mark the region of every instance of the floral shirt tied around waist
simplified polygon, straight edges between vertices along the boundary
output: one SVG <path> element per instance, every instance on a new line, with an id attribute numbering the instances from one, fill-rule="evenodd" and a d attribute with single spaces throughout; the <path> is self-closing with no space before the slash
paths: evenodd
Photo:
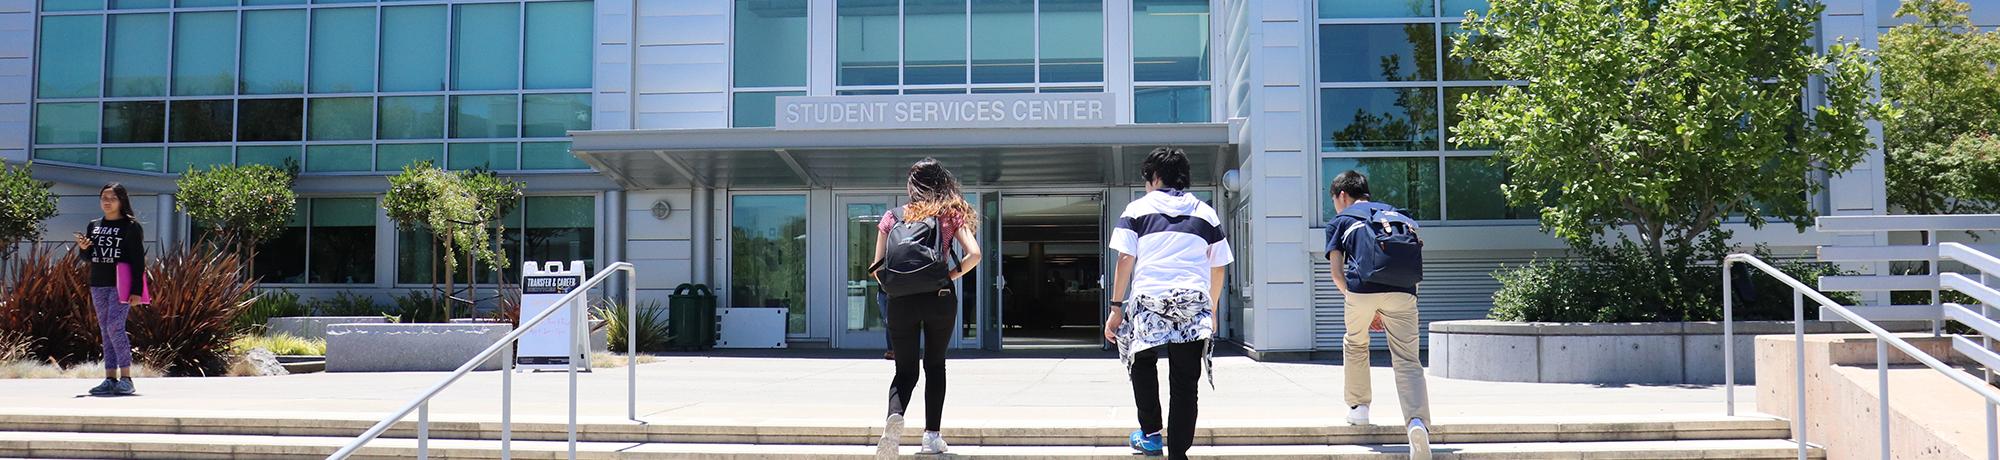
<path id="1" fill-rule="evenodd" d="M 1206 292 L 1194 289 L 1173 289 L 1157 295 L 1137 295 L 1128 303 L 1124 321 L 1117 332 L 1120 357 L 1129 374 L 1135 353 L 1172 343 L 1184 343 L 1200 340 L 1208 340 L 1203 357 L 1203 368 L 1212 388 L 1214 387 L 1212 365 L 1213 336 L 1211 303 Z"/>

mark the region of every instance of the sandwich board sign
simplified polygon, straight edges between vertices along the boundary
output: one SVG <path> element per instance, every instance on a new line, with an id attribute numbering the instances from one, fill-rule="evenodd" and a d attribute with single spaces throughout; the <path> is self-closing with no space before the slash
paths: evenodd
<path id="1" fill-rule="evenodd" d="M 566 268 L 562 262 L 556 261 L 543 263 L 524 262 L 520 318 L 526 320 L 551 309 L 561 309 L 521 335 L 515 360 L 518 368 L 538 370 L 567 370 L 571 359 L 575 359 L 581 368 L 588 369 L 589 360 L 581 356 L 570 356 L 574 335 L 571 309 L 584 308 L 586 296 L 579 296 L 567 305 L 555 305 L 558 300 L 580 286 L 585 274 L 584 261 L 571 261 Z M 588 346 L 576 348 L 588 354 Z"/>

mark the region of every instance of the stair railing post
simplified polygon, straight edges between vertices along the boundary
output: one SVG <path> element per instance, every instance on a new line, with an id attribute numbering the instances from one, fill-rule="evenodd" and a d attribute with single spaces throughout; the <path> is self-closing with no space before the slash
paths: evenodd
<path id="1" fill-rule="evenodd" d="M 1888 360 L 1888 346 L 1886 340 L 1880 338 L 1876 339 L 1876 350 L 1878 377 L 1879 405 L 1880 424 L 1879 429 L 1879 447 L 1881 458 L 1885 460 L 1890 460 L 1891 443 L 1890 432 L 1890 424 L 1891 420 L 1889 387 Z"/>
<path id="2" fill-rule="evenodd" d="M 568 436 L 568 459 L 573 460 L 577 459 L 578 423 L 577 415 L 578 401 L 578 379 L 579 359 L 587 359 L 581 355 L 579 344 L 582 340 L 587 340 L 587 336 L 579 333 L 583 330 L 580 326 L 584 319 L 581 309 L 572 304 L 568 306 L 570 310 L 571 324 L 571 339 L 569 343 L 569 358 L 565 360 L 568 364 L 567 368 L 569 381 Z"/>
<path id="3" fill-rule="evenodd" d="M 428 409 L 429 401 L 427 400 L 419 406 L 418 413 L 418 436 L 417 434 L 418 453 L 417 458 L 420 460 L 428 459 L 429 422 Z"/>
<path id="4" fill-rule="evenodd" d="M 1725 257 L 1722 263 L 1723 309 L 1723 347 L 1725 370 L 1725 389 L 1726 415 L 1734 417 L 1736 408 L 1735 385 L 1733 319 L 1733 286 L 1731 274 L 1731 267 L 1733 262 L 1729 257 Z"/>
<path id="5" fill-rule="evenodd" d="M 512 436 L 511 427 L 512 376 L 514 372 L 517 359 L 514 353 L 510 351 L 507 355 L 502 367 L 502 391 L 501 430 L 500 439 L 502 460 L 511 460 L 511 440 Z"/>
<path id="6" fill-rule="evenodd" d="M 1808 435 L 1806 419 L 1806 372 L 1804 345 L 1804 296 L 1802 291 L 1794 287 L 1794 325 L 1795 347 L 1795 416 L 1793 421 L 1796 438 L 1798 460 L 1808 460 Z"/>
<path id="7" fill-rule="evenodd" d="M 627 345 L 628 359 L 628 418 L 636 422 L 638 418 L 636 414 L 637 387 L 636 382 L 637 365 L 636 328 L 631 326 L 636 324 L 636 317 L 638 305 L 636 296 L 638 279 L 634 268 L 623 268 L 627 281 L 626 285 L 627 289 L 626 298 L 628 315 L 626 331 L 628 335 Z"/>

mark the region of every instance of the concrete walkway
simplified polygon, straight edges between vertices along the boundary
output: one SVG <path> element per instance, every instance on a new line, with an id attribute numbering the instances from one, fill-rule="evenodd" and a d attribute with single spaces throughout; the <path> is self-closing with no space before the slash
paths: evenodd
<path id="1" fill-rule="evenodd" d="M 647 420 L 726 425 L 842 426 L 879 424 L 893 367 L 888 361 L 853 353 L 788 351 L 776 353 L 717 352 L 701 356 L 675 355 L 639 367 L 639 415 Z M 312 374 L 270 377 L 146 379 L 138 381 L 139 397 L 93 398 L 81 396 L 94 380 L 0 380 L 0 413 L 347 419 L 377 420 L 444 378 L 445 373 L 370 373 L 362 374 Z M 1133 425 L 1132 395 L 1118 359 L 1108 354 L 1080 352 L 1063 354 L 957 353 L 951 363 L 945 426 Z M 1435 424 L 1478 423 L 1496 420 L 1635 420 L 1721 417 L 1724 397 L 1721 387 L 1643 386 L 1496 383 L 1430 378 Z M 1346 410 L 1341 398 L 1341 367 L 1333 362 L 1265 363 L 1238 356 L 1217 356 L 1214 389 L 1202 388 L 1202 419 L 1217 426 L 1242 425 L 1311 426 L 1337 423 Z M 501 377 L 496 371 L 469 375 L 434 400 L 431 410 L 437 420 L 498 420 Z M 561 421 L 566 416 L 568 376 L 564 372 L 516 374 L 514 412 L 516 421 Z M 625 419 L 627 369 L 604 369 L 579 376 L 581 418 L 602 422 Z M 1373 368 L 1376 424 L 1390 424 L 1399 419 L 1392 376 L 1385 365 Z M 1738 387 L 1739 415 L 1755 412 L 1755 387 Z M 921 396 L 910 412 L 912 426 L 922 426 Z"/>

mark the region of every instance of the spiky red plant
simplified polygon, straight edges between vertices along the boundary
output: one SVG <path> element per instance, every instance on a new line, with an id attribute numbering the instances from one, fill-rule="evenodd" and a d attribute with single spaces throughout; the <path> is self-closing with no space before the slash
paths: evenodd
<path id="1" fill-rule="evenodd" d="M 218 376 L 227 373 L 229 345 L 240 335 L 232 322 L 249 304 L 248 297 L 255 285 L 244 273 L 242 260 L 233 255 L 204 247 L 172 249 L 153 263 L 148 270 L 154 302 L 151 306 L 134 307 L 127 327 L 136 350 L 135 359 L 160 370 L 170 376 Z"/>
<path id="2" fill-rule="evenodd" d="M 0 330 L 26 337 L 31 358 L 69 365 L 102 358 L 94 312 L 89 301 L 87 264 L 82 261 L 71 244 L 57 245 L 36 245 L 25 255 L 17 259 L 18 264 L 0 302 Z"/>

